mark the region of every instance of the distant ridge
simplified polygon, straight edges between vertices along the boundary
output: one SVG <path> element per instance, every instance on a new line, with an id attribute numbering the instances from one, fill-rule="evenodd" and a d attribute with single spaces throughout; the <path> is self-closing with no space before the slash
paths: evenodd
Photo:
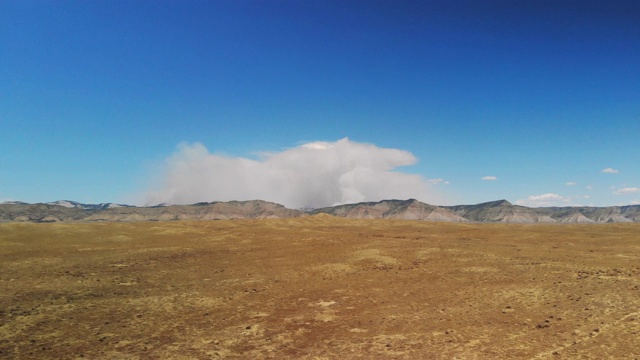
<path id="1" fill-rule="evenodd" d="M 287 208 L 277 203 L 259 200 L 219 202 L 201 202 L 190 205 L 166 205 L 143 207 L 112 203 L 84 204 L 69 200 L 32 204 L 16 201 L 0 203 L 0 222 L 63 222 L 76 221 L 95 222 L 200 220 L 256 219 L 269 218 L 291 218 L 323 214 L 354 219 L 395 219 L 425 221 L 458 222 L 548 223 L 603 223 L 640 222 L 640 205 L 601 207 L 555 207 L 533 208 L 512 204 L 506 200 L 500 200 L 471 205 L 437 206 L 424 203 L 414 199 L 402 200 L 393 199 L 374 202 L 365 202 L 314 209 L 296 210 Z"/>
<path id="2" fill-rule="evenodd" d="M 366 202 L 362 203 L 341 205 L 313 210 L 312 214 L 324 213 L 336 216 L 340 216 L 348 218 L 365 219 L 392 219 L 437 221 L 458 222 L 464 222 L 468 220 L 447 209 L 423 203 L 413 199 L 407 200 L 385 200 L 378 202 Z"/>
<path id="3" fill-rule="evenodd" d="M 473 205 L 462 205 L 447 207 L 443 207 L 450 209 L 466 219 L 471 221 L 486 222 L 500 222 L 523 223 L 548 222 L 557 222 L 548 215 L 540 212 L 535 209 L 522 206 L 514 205 L 506 200 L 499 200 Z"/>
<path id="4" fill-rule="evenodd" d="M 77 208 L 87 210 L 100 210 L 112 208 L 125 207 L 134 207 L 129 205 L 110 203 L 90 204 L 83 204 L 75 201 L 65 200 L 57 200 L 59 201 L 45 203 L 48 205 L 58 205 L 63 207 L 72 208 Z"/>
<path id="5" fill-rule="evenodd" d="M 191 205 L 168 205 L 145 207 L 139 207 L 117 204 L 101 204 L 93 205 L 64 200 L 46 204 L 6 203 L 0 204 L 0 222 L 14 221 L 41 222 L 86 221 L 100 222 L 121 221 L 160 221 L 183 220 L 213 220 L 297 217 L 307 215 L 302 211 L 288 209 L 279 204 L 260 200 L 246 201 L 215 202 L 207 203 L 203 202 Z"/>
<path id="6" fill-rule="evenodd" d="M 640 222 L 640 205 L 601 207 L 549 207 L 531 208 L 512 204 L 505 200 L 496 201 L 473 205 L 461 205 L 448 207 L 470 221 L 492 222 L 535 223 L 540 222 L 581 223 L 635 222 Z"/>

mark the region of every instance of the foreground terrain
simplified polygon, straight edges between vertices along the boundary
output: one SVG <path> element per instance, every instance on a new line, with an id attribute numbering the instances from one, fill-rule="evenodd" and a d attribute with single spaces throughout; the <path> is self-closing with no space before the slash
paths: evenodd
<path id="1" fill-rule="evenodd" d="M 505 224 L 445 223 L 392 220 L 349 220 L 322 214 L 303 218 L 224 221 L 41 224 L 19 223 L 0 224 L 0 358 L 27 359 L 111 359 L 308 358 L 487 359 L 496 358 L 545 359 L 640 359 L 640 224 Z"/>

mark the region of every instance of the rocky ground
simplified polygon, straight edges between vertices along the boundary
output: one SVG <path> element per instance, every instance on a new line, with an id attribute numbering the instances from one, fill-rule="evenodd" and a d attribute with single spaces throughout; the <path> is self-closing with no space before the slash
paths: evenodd
<path id="1" fill-rule="evenodd" d="M 224 221 L 41 224 L 19 223 L 0 224 L 0 358 L 23 359 L 164 359 L 257 358 L 326 359 L 348 358 L 441 359 L 640 359 L 640 224 L 496 224 L 448 223 L 390 220 L 351 220 L 319 215 L 302 218 Z"/>

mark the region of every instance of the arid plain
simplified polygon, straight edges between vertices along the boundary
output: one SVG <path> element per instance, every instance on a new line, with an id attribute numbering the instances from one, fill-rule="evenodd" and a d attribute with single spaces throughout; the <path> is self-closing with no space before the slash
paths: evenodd
<path id="1" fill-rule="evenodd" d="M 322 359 L 352 358 L 443 359 L 640 359 L 640 223 L 611 224 L 532 224 L 444 223 L 391 220 L 351 220 L 322 215 L 301 218 L 257 220 L 39 224 L 21 223 L 0 224 L 0 358 L 25 359 L 213 359 L 217 358 Z"/>

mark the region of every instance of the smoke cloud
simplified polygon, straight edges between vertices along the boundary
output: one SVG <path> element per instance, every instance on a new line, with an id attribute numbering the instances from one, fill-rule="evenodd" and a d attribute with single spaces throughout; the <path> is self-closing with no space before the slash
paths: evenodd
<path id="1" fill-rule="evenodd" d="M 159 181 L 158 189 L 146 193 L 146 204 L 189 204 L 204 201 L 220 201 L 261 199 L 282 204 L 290 208 L 315 208 L 355 202 L 413 198 L 432 203 L 438 198 L 431 189 L 429 181 L 421 176 L 394 171 L 398 167 L 415 164 L 417 160 L 413 154 L 403 150 L 378 147 L 372 144 L 358 143 L 345 138 L 335 142 L 313 142 L 274 153 L 261 153 L 257 160 L 240 157 L 232 157 L 212 154 L 200 143 L 179 145 L 176 153 L 167 159 L 165 171 Z"/>

